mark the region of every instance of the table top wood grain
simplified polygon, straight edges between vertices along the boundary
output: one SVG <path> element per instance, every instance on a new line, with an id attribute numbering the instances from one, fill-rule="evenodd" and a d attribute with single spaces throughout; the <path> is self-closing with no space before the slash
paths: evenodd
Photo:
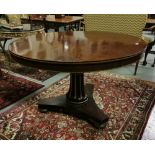
<path id="1" fill-rule="evenodd" d="M 30 35 L 17 40 L 12 43 L 9 47 L 11 54 L 14 58 L 24 62 L 34 64 L 34 66 L 40 64 L 40 67 L 46 68 L 54 70 L 65 71 L 90 71 L 97 70 L 102 68 L 105 69 L 130 63 L 139 59 L 142 54 L 144 49 L 146 46 L 145 42 L 141 39 L 136 37 L 125 34 L 108 32 L 100 32 L 94 31 L 90 32 L 76 31 L 70 32 L 52 32 L 48 33 L 38 32 L 33 35 Z"/>

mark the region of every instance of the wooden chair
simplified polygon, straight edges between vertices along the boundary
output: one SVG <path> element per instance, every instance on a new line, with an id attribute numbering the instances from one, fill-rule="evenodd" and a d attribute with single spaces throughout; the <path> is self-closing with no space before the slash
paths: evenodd
<path id="1" fill-rule="evenodd" d="M 145 29 L 144 30 L 149 28 L 155 25 L 155 14 L 148 14 L 146 21 Z"/>
<path id="2" fill-rule="evenodd" d="M 84 31 L 85 29 L 85 27 L 84 20 L 81 20 L 79 25 L 79 22 L 78 24 L 74 24 L 73 29 L 73 30 L 80 31 Z M 66 16 L 83 16 L 83 14 L 66 14 Z"/>
<path id="3" fill-rule="evenodd" d="M 85 29 L 87 31 L 94 31 L 92 30 L 99 31 L 107 31 L 114 32 L 123 33 L 131 35 L 138 37 L 142 37 L 142 31 L 145 26 L 146 20 L 146 15 L 142 14 L 86 14 L 84 15 Z M 137 70 L 139 62 L 139 60 L 136 64 L 135 68 L 134 75 L 136 75 Z"/>
<path id="4" fill-rule="evenodd" d="M 146 31 L 150 32 L 150 35 L 145 36 L 144 39 L 148 44 L 147 49 L 146 47 L 145 54 L 143 64 L 144 65 L 148 64 L 147 63 L 147 58 L 148 54 L 155 54 L 155 50 L 154 52 L 152 49 L 155 44 L 155 25 L 148 28 L 145 28 L 145 32 Z M 155 58 L 154 61 L 151 66 L 154 67 L 155 65 Z"/>

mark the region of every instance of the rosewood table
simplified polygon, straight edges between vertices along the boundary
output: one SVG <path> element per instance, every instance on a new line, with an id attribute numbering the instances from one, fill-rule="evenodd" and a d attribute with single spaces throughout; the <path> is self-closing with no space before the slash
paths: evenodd
<path id="1" fill-rule="evenodd" d="M 28 19 L 22 18 L 22 23 L 26 23 L 27 22 L 33 24 L 41 25 L 45 27 L 45 30 L 47 33 L 48 29 L 52 28 L 56 30 L 55 31 L 59 32 L 59 27 L 64 26 L 66 28 L 68 25 L 68 30 L 73 30 L 74 26 L 75 27 L 79 30 L 80 22 L 85 19 L 84 18 L 80 16 L 65 16 L 61 18 L 54 17 L 56 16 L 54 15 L 49 16 L 51 15 L 44 16 L 46 15 L 42 16 L 32 17 Z"/>
<path id="2" fill-rule="evenodd" d="M 148 28 L 154 25 L 155 25 L 155 19 L 151 19 L 149 17 L 146 21 L 145 29 L 146 28 Z"/>
<path id="3" fill-rule="evenodd" d="M 17 61 L 22 64 L 45 69 L 50 69 L 54 71 L 70 72 L 70 87 L 66 95 L 41 100 L 38 105 L 40 111 L 44 112 L 49 110 L 66 113 L 88 121 L 97 128 L 104 127 L 108 120 L 108 116 L 101 110 L 97 106 L 93 98 L 93 85 L 91 84 L 84 86 L 84 72 L 94 71 L 107 69 L 124 65 L 137 61 L 141 56 L 146 45 L 143 40 L 136 37 L 125 34 L 118 33 L 104 32 L 90 32 L 75 31 L 71 32 L 59 32 L 43 33 L 39 32 L 33 35 L 22 38 L 13 42 L 9 47 L 10 52 L 12 57 Z"/>
<path id="4" fill-rule="evenodd" d="M 50 15 L 48 19 L 47 17 L 46 20 L 47 27 L 51 27 L 51 26 L 55 28 L 56 31 L 59 31 L 59 27 L 63 26 L 65 29 L 68 25 L 68 30 L 74 30 L 74 28 L 77 30 L 79 30 L 80 24 L 81 21 L 85 19 L 84 18 L 80 16 L 66 16 L 59 18 L 54 17 L 56 18 L 50 18 Z"/>

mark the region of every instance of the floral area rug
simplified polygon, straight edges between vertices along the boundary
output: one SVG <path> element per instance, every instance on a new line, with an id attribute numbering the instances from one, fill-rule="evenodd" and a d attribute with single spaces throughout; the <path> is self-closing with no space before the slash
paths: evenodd
<path id="1" fill-rule="evenodd" d="M 37 104 L 39 100 L 44 98 L 53 97 L 66 93 L 68 91 L 69 83 L 69 76 L 57 82 L 42 92 L 32 97 L 28 100 L 24 101 L 23 103 L 4 113 L 0 114 L 0 135 L 1 139 L 42 139 L 46 140 L 49 139 L 53 140 L 62 139 L 69 140 L 73 139 L 100 140 L 127 139 L 140 139 L 152 108 L 154 104 L 155 88 L 155 84 L 150 82 L 139 80 L 140 79 L 131 78 L 104 72 L 85 73 L 85 83 L 89 83 L 94 84 L 94 91 L 93 95 L 96 102 L 100 109 L 101 109 L 109 116 L 109 120 L 105 128 L 101 129 L 96 129 L 87 122 L 71 116 L 64 114 L 53 112 L 44 113 L 40 113 L 38 110 Z"/>
<path id="2" fill-rule="evenodd" d="M 48 70 L 44 70 L 36 68 L 25 66 L 20 64 L 16 62 L 7 54 L 7 57 L 9 57 L 9 60 L 5 60 L 7 59 L 6 56 L 5 57 L 3 53 L 0 53 L 1 68 L 3 68 L 22 75 L 25 76 L 27 76 L 31 78 L 36 79 L 40 81 L 44 81 L 50 78 L 58 73 L 59 72 L 56 72 Z"/>
<path id="3" fill-rule="evenodd" d="M 26 96 L 44 86 L 24 79 L 22 78 L 17 77 L 9 74 L 5 72 L 1 71 L 0 80 L 0 110 L 11 104 L 12 104 L 18 100 L 21 99 Z"/>

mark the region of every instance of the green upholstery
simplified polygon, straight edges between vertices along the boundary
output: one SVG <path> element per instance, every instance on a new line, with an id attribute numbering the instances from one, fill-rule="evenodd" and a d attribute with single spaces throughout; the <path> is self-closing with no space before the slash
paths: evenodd
<path id="1" fill-rule="evenodd" d="M 86 14 L 82 16 L 84 16 L 85 26 L 85 30 L 88 31 L 94 31 L 92 30 L 101 31 L 108 31 L 115 32 L 124 33 L 135 36 L 141 37 L 142 35 L 142 31 L 145 26 L 146 21 L 146 17 L 148 17 L 144 14 Z"/>
<path id="2" fill-rule="evenodd" d="M 144 38 L 144 37 L 142 34 L 143 28 L 145 27 L 146 21 L 147 16 L 144 14 L 85 14 L 84 17 L 85 27 L 85 31 L 107 31 L 112 32 L 123 33 L 131 35 L 144 39 L 147 43 L 151 41 L 149 40 Z M 136 75 L 137 70 L 139 62 L 138 60 L 135 67 L 134 75 Z"/>
<path id="3" fill-rule="evenodd" d="M 20 14 L 6 14 L 6 18 L 7 17 L 10 24 L 21 25 L 21 19 L 20 19 L 22 15 Z"/>

